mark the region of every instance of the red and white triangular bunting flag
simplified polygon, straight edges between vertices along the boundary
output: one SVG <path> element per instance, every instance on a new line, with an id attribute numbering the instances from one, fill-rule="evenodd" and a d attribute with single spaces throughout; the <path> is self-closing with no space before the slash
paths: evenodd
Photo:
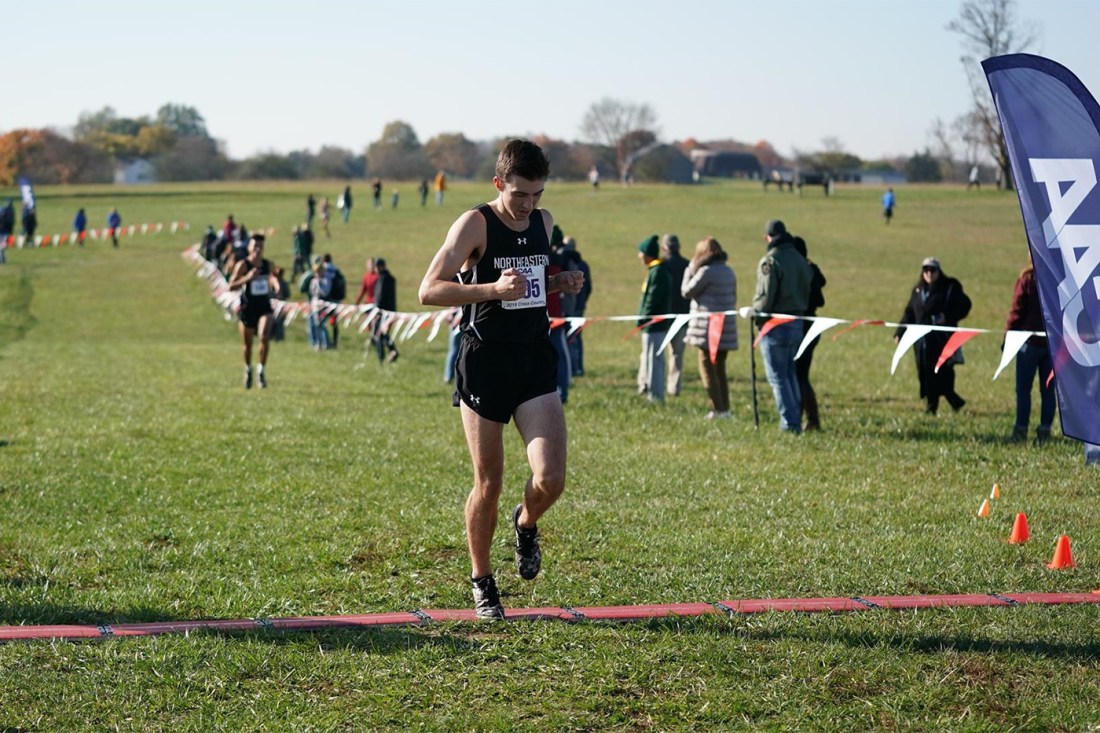
<path id="1" fill-rule="evenodd" d="M 934 372 L 937 373 L 942 365 L 964 344 L 971 338 L 977 335 L 981 331 L 969 330 L 960 330 L 953 333 L 944 347 L 935 365 Z"/>
<path id="2" fill-rule="evenodd" d="M 894 374 L 902 356 L 920 339 L 935 327 L 928 325 L 907 325 L 906 329 L 898 341 L 896 349 L 892 361 L 890 373 Z"/>
<path id="3" fill-rule="evenodd" d="M 693 317 L 691 314 L 677 314 L 657 352 L 658 356 L 662 354 L 664 350 L 672 341 L 675 337 Z"/>
<path id="4" fill-rule="evenodd" d="M 996 380 L 999 375 L 1016 356 L 1023 346 L 1034 333 L 1026 331 L 1020 331 L 1010 330 L 1005 333 L 1004 344 L 1000 363 L 993 376 L 993 380 Z"/>
<path id="5" fill-rule="evenodd" d="M 806 333 L 802 342 L 795 356 L 795 360 L 798 360 L 809 345 L 825 331 L 845 321 L 834 318 L 830 318 L 814 317 L 810 326 Z"/>

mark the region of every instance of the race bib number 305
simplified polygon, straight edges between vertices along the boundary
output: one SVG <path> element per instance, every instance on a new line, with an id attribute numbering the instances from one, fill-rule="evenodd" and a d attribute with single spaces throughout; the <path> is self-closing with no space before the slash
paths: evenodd
<path id="1" fill-rule="evenodd" d="M 513 310 L 539 307 L 546 308 L 545 267 L 541 265 L 533 266 L 517 268 L 519 272 L 525 276 L 527 285 L 525 295 L 515 301 L 501 301 L 502 309 Z"/>

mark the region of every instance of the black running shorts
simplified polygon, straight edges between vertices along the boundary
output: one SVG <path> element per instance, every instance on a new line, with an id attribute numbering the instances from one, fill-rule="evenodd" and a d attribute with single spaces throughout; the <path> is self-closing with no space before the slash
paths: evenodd
<path id="1" fill-rule="evenodd" d="M 239 313 L 239 320 L 247 328 L 254 330 L 258 329 L 260 319 L 264 316 L 271 316 L 274 310 L 269 306 L 265 309 L 258 309 L 248 308 L 242 309 Z"/>
<path id="2" fill-rule="evenodd" d="M 479 415 L 489 420 L 506 424 L 520 405 L 536 397 L 557 391 L 557 352 L 548 338 L 532 343 L 486 343 L 465 332 L 460 342 L 456 367 L 456 384 L 452 404 L 457 407 L 462 402 Z"/>

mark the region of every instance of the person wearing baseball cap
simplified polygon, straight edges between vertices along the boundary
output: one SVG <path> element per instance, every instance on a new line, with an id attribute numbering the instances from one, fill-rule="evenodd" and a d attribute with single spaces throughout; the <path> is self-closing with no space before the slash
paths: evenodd
<path id="1" fill-rule="evenodd" d="M 664 316 L 670 314 L 672 303 L 673 279 L 660 257 L 660 239 L 654 234 L 642 241 L 637 247 L 639 259 L 647 269 L 647 279 L 642 289 L 642 296 L 638 312 L 639 316 L 637 325 L 641 327 L 642 346 L 638 376 L 638 393 L 645 396 L 650 402 L 664 404 L 666 392 L 666 379 L 665 356 L 658 351 L 671 323 L 666 319 L 654 320 L 657 316 Z"/>
<path id="2" fill-rule="evenodd" d="M 908 324 L 954 327 L 967 316 L 971 308 L 971 301 L 958 280 L 943 273 L 940 262 L 937 258 L 929 256 L 922 261 L 920 278 L 914 287 L 895 334 L 895 341 L 899 341 Z M 967 403 L 955 390 L 955 364 L 962 363 L 960 349 L 936 369 L 940 356 L 952 333 L 950 330 L 931 330 L 915 343 L 914 352 L 920 388 L 920 395 L 925 401 L 927 414 L 937 414 L 940 397 L 944 397 L 956 413 Z"/>
<path id="3" fill-rule="evenodd" d="M 808 308 L 812 276 L 811 268 L 804 257 L 796 250 L 793 239 L 780 219 L 772 219 L 765 226 L 764 238 L 767 243 L 766 253 L 758 263 L 755 292 L 751 311 L 763 313 L 757 320 L 761 325 L 775 315 L 802 317 Z M 779 426 L 781 430 L 795 434 L 801 434 L 801 395 L 794 358 L 803 337 L 803 324 L 797 318 L 769 330 L 759 341 L 767 378 L 772 389 L 780 419 Z"/>

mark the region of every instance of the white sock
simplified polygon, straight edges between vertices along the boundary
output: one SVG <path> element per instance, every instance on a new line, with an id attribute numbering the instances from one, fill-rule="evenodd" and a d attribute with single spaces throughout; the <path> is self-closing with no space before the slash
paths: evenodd
<path id="1" fill-rule="evenodd" d="M 263 374 L 264 372 L 264 364 L 259 364 L 258 366 L 258 370 L 259 374 Z"/>

